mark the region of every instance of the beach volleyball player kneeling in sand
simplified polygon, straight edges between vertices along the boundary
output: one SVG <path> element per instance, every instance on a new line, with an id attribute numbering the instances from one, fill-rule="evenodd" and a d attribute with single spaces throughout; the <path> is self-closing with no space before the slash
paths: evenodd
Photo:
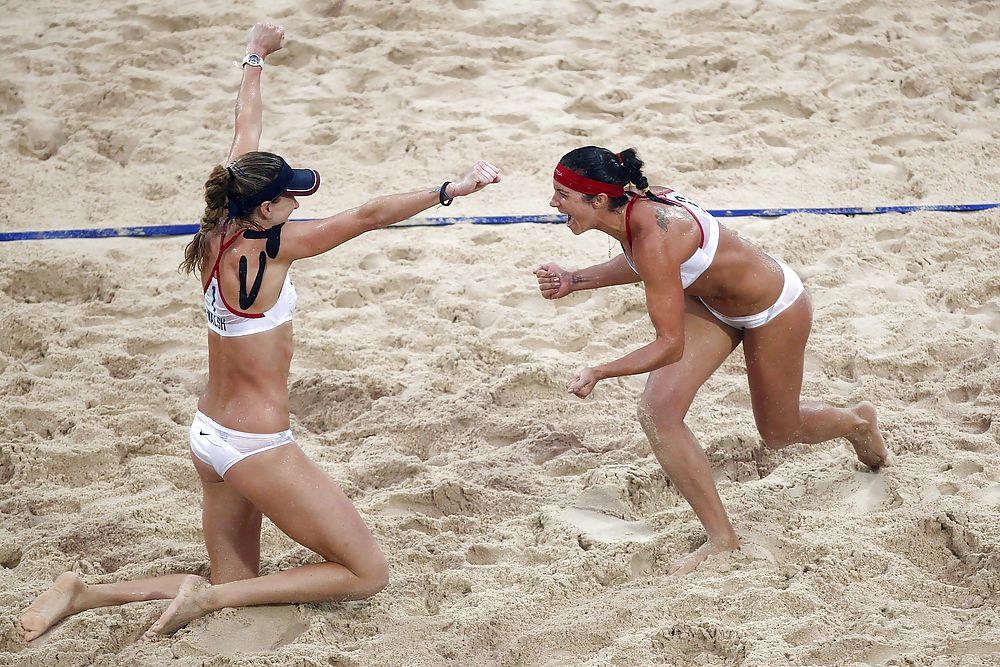
<path id="1" fill-rule="evenodd" d="M 214 167 L 205 186 L 206 208 L 200 230 L 187 247 L 182 268 L 200 275 L 208 328 L 208 381 L 190 429 L 191 457 L 203 486 L 203 531 L 211 566 L 211 582 L 195 575 L 178 574 L 127 582 L 87 586 L 75 573 L 65 573 L 19 617 L 24 639 L 34 639 L 63 617 L 90 608 L 143 600 L 174 599 L 144 636 L 168 634 L 197 617 L 221 608 L 278 603 L 302 603 L 366 598 L 382 590 L 388 582 L 387 563 L 368 528 L 340 486 L 295 444 L 290 428 L 287 384 L 293 348 L 291 320 L 297 296 L 287 274 L 292 261 L 321 254 L 364 232 L 392 225 L 451 198 L 472 194 L 501 179 L 496 167 L 480 161 L 458 182 L 380 197 L 327 218 L 308 222 L 286 222 L 298 205 L 296 197 L 313 193 L 319 186 L 319 174 L 309 169 L 293 169 L 279 156 L 257 151 L 262 125 L 260 84 L 264 58 L 281 47 L 284 29 L 272 24 L 256 24 L 249 33 L 243 77 L 236 104 L 235 138 L 226 164 Z M 262 514 L 294 540 L 319 554 L 325 560 L 258 577 Z"/>
<path id="2" fill-rule="evenodd" d="M 634 148 L 618 153 L 591 145 L 566 153 L 555 169 L 551 206 L 568 216 L 566 224 L 575 235 L 595 228 L 621 242 L 623 253 L 605 263 L 569 272 L 554 264 L 543 264 L 534 271 L 543 297 L 556 300 L 575 291 L 641 282 L 656 339 L 618 359 L 581 370 L 568 386 L 569 391 L 584 399 L 602 379 L 649 373 L 638 407 L 638 419 L 664 472 L 691 506 L 708 533 L 707 543 L 672 565 L 672 574 L 688 573 L 710 555 L 738 548 L 740 543 L 721 502 L 706 455 L 683 420 L 697 391 L 742 341 L 754 419 L 766 446 L 775 449 L 795 443 L 817 443 L 840 437 L 848 438 L 861 462 L 874 469 L 884 463 L 888 454 L 876 423 L 876 408 L 866 401 L 846 409 L 800 400 L 804 352 L 812 321 L 811 301 L 798 276 L 785 264 L 763 252 L 724 227 L 696 203 L 667 188 L 649 187 Z"/>

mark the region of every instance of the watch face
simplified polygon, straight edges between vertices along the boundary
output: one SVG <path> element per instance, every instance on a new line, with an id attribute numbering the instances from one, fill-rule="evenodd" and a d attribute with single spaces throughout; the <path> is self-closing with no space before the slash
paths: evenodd
<path id="1" fill-rule="evenodd" d="M 259 55 L 255 54 L 250 54 L 246 56 L 244 63 L 252 66 L 261 67 L 263 60 Z"/>

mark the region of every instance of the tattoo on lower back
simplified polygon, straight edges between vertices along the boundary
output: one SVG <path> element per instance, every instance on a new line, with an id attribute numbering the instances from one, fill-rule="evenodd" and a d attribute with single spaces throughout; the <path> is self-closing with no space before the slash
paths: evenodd
<path id="1" fill-rule="evenodd" d="M 656 224 L 664 231 L 669 231 L 669 224 L 667 219 L 668 215 L 666 209 L 662 207 L 655 207 Z"/>

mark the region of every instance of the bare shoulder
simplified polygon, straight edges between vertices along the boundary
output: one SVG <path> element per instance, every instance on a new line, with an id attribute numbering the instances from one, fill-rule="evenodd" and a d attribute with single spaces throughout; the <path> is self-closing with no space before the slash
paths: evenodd
<path id="1" fill-rule="evenodd" d="M 636 209 L 633 213 L 633 218 L 639 218 L 643 227 L 665 234 L 682 232 L 697 222 L 692 217 L 683 207 L 646 199 L 637 203 Z"/>

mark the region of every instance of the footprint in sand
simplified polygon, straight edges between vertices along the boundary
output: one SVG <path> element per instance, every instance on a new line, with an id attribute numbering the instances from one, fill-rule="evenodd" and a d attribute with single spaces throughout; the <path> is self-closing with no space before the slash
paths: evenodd
<path id="1" fill-rule="evenodd" d="M 670 629 L 657 631 L 651 638 L 653 648 L 665 664 L 691 664 L 690 656 L 699 656 L 699 660 L 693 664 L 742 664 L 747 654 L 747 643 L 740 632 L 724 625 L 708 621 L 699 621 L 694 623 L 682 622 L 671 625 Z"/>
<path id="2" fill-rule="evenodd" d="M 574 502 L 573 506 L 563 509 L 558 515 L 560 519 L 574 527 L 581 535 L 580 543 L 585 549 L 590 541 L 606 543 L 651 542 L 655 537 L 655 530 L 645 521 L 631 521 L 621 518 L 631 513 L 631 507 L 619 497 L 619 491 L 616 487 L 605 485 L 591 487 L 583 491 Z"/>
<path id="3" fill-rule="evenodd" d="M 965 310 L 966 315 L 970 316 L 974 320 L 980 323 L 995 334 L 1000 334 L 1000 306 L 995 302 L 991 302 L 983 305 Z"/>
<path id="4" fill-rule="evenodd" d="M 10 570 L 16 568 L 20 563 L 23 555 L 19 546 L 11 543 L 0 544 L 0 568 Z M 0 484 L 4 483 L 0 476 Z"/>
<path id="5" fill-rule="evenodd" d="M 100 363 L 107 369 L 111 379 L 125 380 L 130 379 L 145 366 L 145 362 L 137 356 L 125 355 L 116 352 L 114 353 L 104 353 Z"/>
<path id="6" fill-rule="evenodd" d="M 907 238 L 906 230 L 895 228 L 897 229 L 886 229 L 876 232 L 875 237 L 876 244 L 880 250 L 887 253 L 894 254 L 901 252 L 906 244 Z"/>
<path id="7" fill-rule="evenodd" d="M 926 133 L 920 134 L 902 133 L 890 135 L 872 141 L 872 143 L 879 146 L 897 149 L 902 148 L 908 149 L 921 147 L 928 144 L 935 144 L 945 140 L 942 135 L 935 133 Z"/>
<path id="8" fill-rule="evenodd" d="M 768 152 L 780 165 L 787 166 L 793 164 L 796 160 L 798 149 L 789 143 L 782 137 L 776 134 L 762 132 L 758 134 L 760 138 L 769 148 Z"/>
<path id="9" fill-rule="evenodd" d="M 956 495 L 960 490 L 958 485 L 953 482 L 943 482 L 929 485 L 922 488 L 920 492 L 920 497 L 923 502 L 929 502 L 944 496 Z"/>
<path id="10" fill-rule="evenodd" d="M 72 429 L 69 416 L 64 415 L 62 411 L 30 407 L 18 407 L 9 410 L 8 414 L 11 421 L 20 424 L 28 431 L 36 434 L 45 439 L 50 439 L 58 435 L 64 435 Z"/>
<path id="11" fill-rule="evenodd" d="M 655 538 L 655 532 L 649 524 L 643 521 L 627 521 L 596 511 L 571 507 L 560 512 L 559 517 L 579 531 L 582 535 L 594 541 L 606 543 L 649 542 Z"/>
<path id="12" fill-rule="evenodd" d="M 801 101 L 792 96 L 785 94 L 778 95 L 770 95 L 746 104 L 741 107 L 743 110 L 752 111 L 756 110 L 765 111 L 773 111 L 788 117 L 808 119 L 816 112 L 807 106 Z"/>
<path id="13" fill-rule="evenodd" d="M 884 475 L 858 471 L 841 474 L 830 474 L 819 479 L 800 481 L 788 490 L 791 497 L 806 497 L 819 504 L 829 506 L 831 501 L 846 506 L 856 514 L 868 514 L 896 507 L 902 504 L 902 498 Z"/>
<path id="14" fill-rule="evenodd" d="M 971 493 L 971 497 L 975 499 L 979 503 L 992 506 L 996 506 L 1000 505 L 1000 484 L 994 484 Z M 0 483 L 2 483 L 2 477 L 0 477 Z"/>
<path id="15" fill-rule="evenodd" d="M 630 560 L 629 567 L 631 574 L 631 578 L 634 579 L 649 576 L 655 574 L 656 570 L 656 559 L 649 547 L 640 547 L 632 556 Z"/>
<path id="16" fill-rule="evenodd" d="M 340 292 L 335 296 L 333 301 L 335 306 L 339 308 L 358 308 L 365 305 L 365 297 L 357 290 L 349 289 Z"/>
<path id="17" fill-rule="evenodd" d="M 384 504 L 381 509 L 382 514 L 392 516 L 422 515 L 437 518 L 454 515 L 470 516 L 477 514 L 483 509 L 484 501 L 481 492 L 476 488 L 454 481 L 447 480 L 421 492 L 393 494 Z"/>
<path id="18" fill-rule="evenodd" d="M 39 110 L 35 110 L 24 124 L 19 134 L 17 148 L 22 155 L 36 158 L 40 160 L 47 160 L 54 156 L 67 141 L 68 136 L 60 120 L 50 116 Z"/>
<path id="19" fill-rule="evenodd" d="M 502 241 L 502 237 L 496 232 L 492 230 L 480 233 L 472 237 L 472 243 L 476 245 L 492 245 Z"/>
<path id="20" fill-rule="evenodd" d="M 992 426 L 992 417 L 985 415 L 973 415 L 962 418 L 959 423 L 961 429 L 969 434 L 980 435 L 988 432 Z"/>
<path id="21" fill-rule="evenodd" d="M 883 179 L 905 182 L 911 179 L 913 175 L 907 166 L 902 161 L 880 155 L 874 155 L 868 159 L 873 170 Z"/>
<path id="22" fill-rule="evenodd" d="M 213 614 L 189 625 L 182 638 L 172 643 L 171 650 L 174 658 L 220 655 L 229 657 L 241 654 L 269 653 L 292 643 L 308 629 L 308 622 L 296 606 L 270 606 L 227 609 Z"/>
<path id="23" fill-rule="evenodd" d="M 974 384 L 950 390 L 945 394 L 952 403 L 971 403 L 979 397 L 983 390 L 982 386 L 977 384 Z"/>
<path id="24" fill-rule="evenodd" d="M 441 575 L 430 582 L 425 599 L 425 606 L 429 614 L 436 615 L 457 603 L 466 595 L 472 592 L 472 582 L 461 574 L 450 572 Z"/>
<path id="25" fill-rule="evenodd" d="M 570 114 L 582 118 L 623 118 L 625 114 L 624 107 L 618 103 L 591 95 L 582 95 L 573 100 L 570 104 L 566 106 L 565 111 Z"/>
<path id="26" fill-rule="evenodd" d="M 115 162 L 121 166 L 126 166 L 139 143 L 140 137 L 136 135 L 116 129 L 95 131 L 98 153 L 109 160 Z"/>
<path id="27" fill-rule="evenodd" d="M 565 396 L 565 385 L 562 377 L 556 378 L 548 370 L 527 366 L 516 367 L 498 379 L 490 390 L 493 397 L 494 404 L 498 406 L 521 406 L 541 398 L 560 397 Z"/>
<path id="28" fill-rule="evenodd" d="M 306 428 L 318 432 L 336 429 L 369 410 L 376 400 L 397 393 L 401 388 L 383 379 L 358 372 L 328 371 L 305 375 L 293 381 L 289 394 L 289 408 Z"/>
<path id="29" fill-rule="evenodd" d="M 110 274 L 110 270 L 100 264 L 87 261 L 52 261 L 39 260 L 26 265 L 16 265 L 3 271 L 3 276 L 7 284 L 3 289 L 14 300 L 25 303 L 110 303 L 114 297 L 118 287 Z"/>
<path id="30" fill-rule="evenodd" d="M 541 465 L 568 452 L 586 450 L 579 438 L 575 434 L 552 431 L 529 439 L 526 444 L 525 451 L 529 452 L 533 462 L 537 465 Z"/>
<path id="31" fill-rule="evenodd" d="M 475 544 L 468 548 L 466 552 L 466 561 L 473 565 L 493 565 L 500 561 L 503 554 L 503 548 L 496 545 L 486 544 Z"/>
<path id="32" fill-rule="evenodd" d="M 983 472 L 985 468 L 980 464 L 974 461 L 970 461 L 961 461 L 951 466 L 951 469 L 955 475 L 961 478 L 964 478 Z"/>
<path id="33" fill-rule="evenodd" d="M 984 556 L 991 548 L 984 544 L 977 531 L 970 529 L 968 517 L 964 512 L 947 511 L 924 523 L 924 535 L 939 545 L 943 541 L 943 547 L 955 558 L 937 572 L 937 577 L 946 583 L 962 585 L 982 569 L 987 562 Z"/>

